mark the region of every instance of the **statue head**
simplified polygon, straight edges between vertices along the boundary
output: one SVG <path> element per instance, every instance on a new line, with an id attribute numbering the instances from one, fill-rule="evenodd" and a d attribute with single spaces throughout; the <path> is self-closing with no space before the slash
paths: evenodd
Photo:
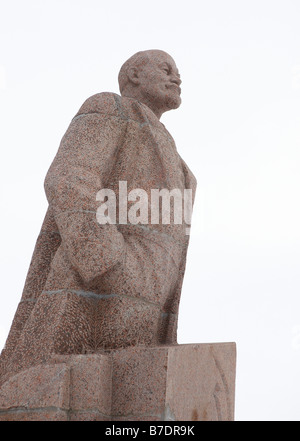
<path id="1" fill-rule="evenodd" d="M 128 59 L 123 65 L 120 70 L 118 79 L 121 95 L 136 99 L 148 106 L 155 114 L 159 119 L 164 112 L 169 110 L 178 108 L 181 103 L 180 95 L 181 91 L 180 86 L 181 82 L 179 73 L 173 58 L 165 52 L 160 50 L 145 50 L 137 53 Z"/>

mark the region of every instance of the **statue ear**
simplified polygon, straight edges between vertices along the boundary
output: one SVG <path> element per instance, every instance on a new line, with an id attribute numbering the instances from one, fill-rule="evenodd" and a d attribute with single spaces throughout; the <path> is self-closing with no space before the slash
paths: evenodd
<path id="1" fill-rule="evenodd" d="M 139 75 L 138 69 L 135 67 L 130 67 L 127 72 L 127 75 L 130 82 L 136 85 L 138 85 L 140 84 Z"/>

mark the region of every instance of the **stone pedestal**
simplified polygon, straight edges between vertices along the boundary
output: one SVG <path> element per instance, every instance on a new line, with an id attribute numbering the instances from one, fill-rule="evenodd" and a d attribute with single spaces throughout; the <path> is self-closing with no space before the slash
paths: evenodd
<path id="1" fill-rule="evenodd" d="M 236 348 L 234 343 L 218 343 L 214 344 L 194 344 L 152 347 L 136 347 L 84 355 L 69 355 L 53 356 L 50 362 L 32 367 L 9 378 L 0 388 L 0 421 L 158 421 L 209 421 L 234 420 L 234 414 Z"/>

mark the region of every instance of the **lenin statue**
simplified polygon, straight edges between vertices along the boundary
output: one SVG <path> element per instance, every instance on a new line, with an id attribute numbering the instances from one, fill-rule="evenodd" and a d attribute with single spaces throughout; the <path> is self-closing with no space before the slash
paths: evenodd
<path id="1" fill-rule="evenodd" d="M 193 204 L 196 187 L 195 178 L 177 151 L 173 138 L 160 120 L 163 113 L 181 105 L 180 75 L 172 57 L 161 50 L 147 50 L 133 55 L 121 68 L 119 75 L 120 95 L 108 92 L 99 93 L 87 99 L 72 120 L 63 138 L 45 179 L 45 190 L 49 206 L 37 240 L 22 296 L 16 312 L 8 338 L 0 358 L 1 383 L 11 375 L 30 366 L 47 361 L 55 354 L 83 354 L 135 346 L 176 345 L 178 312 L 189 239 L 188 224 L 184 218 L 181 223 L 176 216 L 175 198 L 170 197 L 170 222 L 163 222 L 164 207 L 160 197 L 159 216 L 151 219 L 151 196 L 161 191 L 185 195 L 186 190 L 191 191 Z M 109 198 L 100 198 L 103 189 L 115 197 L 115 211 L 107 202 Z M 99 222 L 99 209 L 104 216 L 110 211 L 114 216 L 107 216 L 107 222 Z M 129 210 L 135 210 L 135 222 L 129 222 Z M 176 209 L 181 209 L 184 204 L 183 199 Z"/>

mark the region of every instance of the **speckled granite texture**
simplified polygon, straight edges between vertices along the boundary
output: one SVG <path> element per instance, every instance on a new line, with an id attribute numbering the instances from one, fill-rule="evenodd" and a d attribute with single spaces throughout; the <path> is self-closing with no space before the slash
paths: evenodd
<path id="1" fill-rule="evenodd" d="M 143 189 L 151 200 L 151 189 L 183 190 L 190 188 L 195 196 L 196 180 L 178 153 L 173 138 L 159 119 L 162 113 L 180 105 L 180 79 L 175 63 L 169 55 L 160 51 L 151 51 L 137 64 L 140 74 L 139 80 L 132 63 L 125 63 L 120 72 L 120 85 L 122 96 L 112 93 L 99 93 L 87 99 L 73 119 L 62 140 L 57 154 L 46 176 L 45 189 L 49 207 L 33 255 L 22 296 L 4 349 L 0 358 L 0 383 L 16 372 L 47 360 L 54 354 L 78 354 L 93 353 L 104 348 L 120 348 L 139 345 L 177 344 L 177 319 L 189 237 L 186 233 L 187 224 L 174 224 L 172 207 L 170 224 L 141 224 L 119 223 L 101 225 L 97 222 L 96 213 L 99 206 L 96 196 L 100 189 L 107 188 L 115 192 L 118 206 L 119 202 L 119 181 L 126 181 L 128 192 L 134 189 Z M 165 65 L 172 69 L 167 73 Z"/>
<path id="2" fill-rule="evenodd" d="M 163 203 L 156 223 L 152 221 L 152 190 L 192 192 L 192 205 L 195 197 L 196 179 L 177 151 L 173 138 L 159 119 L 164 112 L 178 108 L 181 102 L 180 76 L 174 60 L 165 52 L 153 50 L 136 54 L 124 63 L 119 74 L 120 95 L 108 92 L 96 94 L 85 101 L 70 123 L 45 180 L 45 191 L 49 205 L 34 251 L 21 300 L 17 309 L 5 347 L 0 355 L 0 420 L 215 420 L 233 420 L 235 367 L 235 344 L 177 345 L 177 319 L 189 240 L 189 221 L 184 217 L 181 223 L 174 221 L 179 207 L 171 203 L 169 224 L 163 221 L 165 211 Z M 124 219 L 124 203 L 120 183 L 126 183 L 127 193 L 140 188 L 146 196 L 143 207 L 149 215 L 150 222 L 131 223 Z M 112 191 L 116 199 L 116 223 L 99 223 L 99 190 Z M 127 214 L 132 211 L 134 200 L 125 201 Z"/>
<path id="3" fill-rule="evenodd" d="M 146 348 L 136 347 L 114 350 L 96 354 L 62 356 L 55 356 L 45 364 L 38 365 L 13 376 L 0 389 L 0 421 L 173 421 L 232 421 L 234 416 L 235 372 L 236 356 L 234 343 L 220 343 L 218 344 L 195 344 Z"/>

